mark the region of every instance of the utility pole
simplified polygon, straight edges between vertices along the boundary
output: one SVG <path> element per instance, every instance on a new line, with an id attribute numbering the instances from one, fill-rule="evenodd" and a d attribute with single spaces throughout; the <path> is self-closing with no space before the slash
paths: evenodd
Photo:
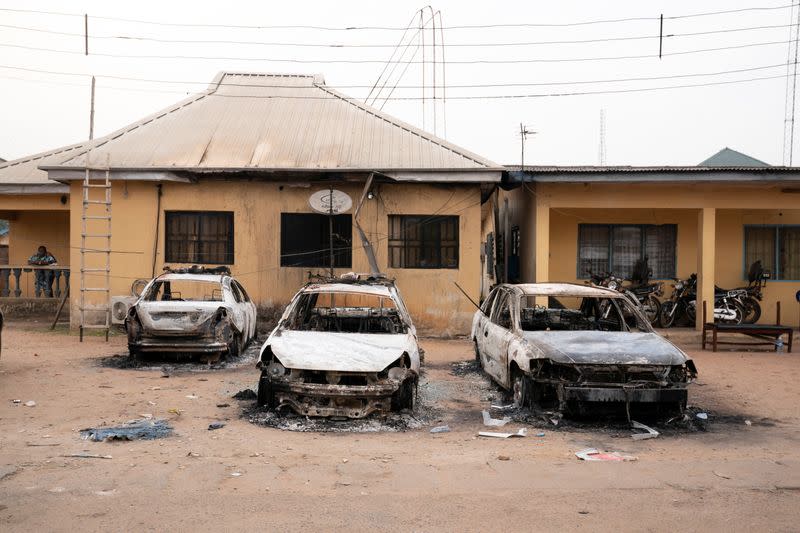
<path id="1" fill-rule="evenodd" d="M 527 139 L 527 135 L 531 134 L 531 135 L 539 133 L 537 132 L 528 130 L 527 127 L 520 123 L 520 131 L 519 131 L 521 142 L 521 171 L 524 171 L 525 163 L 525 142 Z"/>
<path id="2" fill-rule="evenodd" d="M 599 142 L 599 148 L 598 161 L 600 166 L 606 166 L 606 144 L 605 137 L 606 133 L 605 120 L 605 110 L 601 108 L 600 113 L 600 119 Z"/>
<path id="3" fill-rule="evenodd" d="M 89 126 L 89 140 L 93 139 L 94 126 L 95 108 L 95 93 L 96 81 L 94 76 L 92 76 L 91 85 L 90 115 Z"/>
<path id="4" fill-rule="evenodd" d="M 797 10 L 794 22 L 790 27 L 789 52 L 789 56 L 787 60 L 787 76 L 785 110 L 784 133 L 784 165 L 793 166 L 794 133 L 796 100 L 798 57 L 798 44 L 800 41 L 800 7 L 793 7 Z"/>
<path id="5" fill-rule="evenodd" d="M 333 278 L 334 274 L 335 258 L 333 245 L 334 241 L 333 233 L 334 235 L 333 224 L 333 205 L 334 195 L 332 184 L 329 190 L 329 236 L 330 258 L 330 277 Z"/>

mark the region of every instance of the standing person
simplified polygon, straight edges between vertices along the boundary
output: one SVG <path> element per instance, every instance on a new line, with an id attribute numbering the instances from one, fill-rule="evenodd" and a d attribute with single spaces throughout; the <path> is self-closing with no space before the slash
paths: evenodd
<path id="1" fill-rule="evenodd" d="M 54 277 L 53 270 L 35 269 L 35 295 L 37 298 L 41 295 L 48 297 L 53 297 L 52 286 Z M 55 265 L 57 262 L 56 258 L 47 251 L 46 246 L 38 246 L 37 253 L 31 256 L 28 261 L 28 265 L 45 266 Z"/>

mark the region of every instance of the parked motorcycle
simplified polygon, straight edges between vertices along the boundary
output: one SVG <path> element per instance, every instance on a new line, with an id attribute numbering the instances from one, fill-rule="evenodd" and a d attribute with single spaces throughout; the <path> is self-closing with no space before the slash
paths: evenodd
<path id="1" fill-rule="evenodd" d="M 765 286 L 767 280 L 771 278 L 771 273 L 763 268 L 761 261 L 757 259 L 750 267 L 748 274 L 748 286 L 729 290 L 716 287 L 716 291 L 731 293 L 737 292 L 735 296 L 744 308 L 744 316 L 743 323 L 755 323 L 760 319 L 761 313 L 761 307 L 759 302 L 763 299 L 763 294 L 762 290 Z"/>
<path id="2" fill-rule="evenodd" d="M 674 279 L 672 298 L 662 304 L 661 321 L 661 326 L 666 328 L 671 327 L 684 320 L 690 324 L 695 324 L 697 313 L 697 274 L 692 274 L 687 280 Z M 744 318 L 745 311 L 740 299 L 743 295 L 743 291 L 733 290 L 735 291 L 715 291 L 715 296 L 713 314 L 715 322 L 726 324 L 741 324 Z"/>
<path id="3" fill-rule="evenodd" d="M 592 284 L 606 287 L 626 294 L 633 303 L 638 306 L 652 325 L 656 325 L 658 323 L 661 311 L 661 303 L 657 297 L 663 295 L 663 283 L 659 282 L 636 286 L 624 286 L 625 279 L 615 276 L 610 272 L 599 274 L 588 271 Z"/>

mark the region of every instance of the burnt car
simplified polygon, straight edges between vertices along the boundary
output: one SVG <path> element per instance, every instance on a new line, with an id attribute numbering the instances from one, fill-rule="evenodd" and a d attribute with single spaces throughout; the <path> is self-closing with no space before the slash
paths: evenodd
<path id="1" fill-rule="evenodd" d="M 256 335 L 256 307 L 241 284 L 231 276 L 230 270 L 226 267 L 208 268 L 196 267 L 177 269 L 166 268 L 163 274 L 151 280 L 145 287 L 136 303 L 131 306 L 125 320 L 129 350 L 132 357 L 144 352 L 206 354 L 220 356 L 224 355 L 237 356 Z"/>
<path id="2" fill-rule="evenodd" d="M 381 278 L 352 275 L 342 278 L 307 284 L 294 296 L 276 327 L 263 345 L 257 367 L 261 369 L 258 391 L 258 404 L 278 411 L 287 410 L 306 416 L 362 418 L 374 413 L 383 413 L 414 408 L 420 367 L 420 350 L 411 318 L 393 281 Z"/>
<path id="3" fill-rule="evenodd" d="M 514 403 L 518 406 L 536 404 L 575 414 L 583 414 L 593 407 L 616 408 L 621 407 L 629 413 L 633 404 L 681 411 L 686 407 L 688 385 L 698 374 L 693 361 L 681 350 L 655 332 L 646 318 L 624 294 L 607 288 L 564 283 L 504 284 L 495 287 L 474 317 L 471 336 L 474 342 L 476 357 L 485 371 L 500 385 L 513 393 Z"/>

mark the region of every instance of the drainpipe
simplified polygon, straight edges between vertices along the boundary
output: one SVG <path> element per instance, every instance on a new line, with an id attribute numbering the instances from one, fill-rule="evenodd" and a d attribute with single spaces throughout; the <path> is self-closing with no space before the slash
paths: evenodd
<path id="1" fill-rule="evenodd" d="M 158 242 L 160 227 L 160 211 L 162 192 L 162 184 L 158 183 L 156 186 L 157 192 L 157 202 L 156 217 L 154 241 L 152 260 L 152 277 L 154 278 L 156 274 L 156 266 L 157 256 Z"/>

